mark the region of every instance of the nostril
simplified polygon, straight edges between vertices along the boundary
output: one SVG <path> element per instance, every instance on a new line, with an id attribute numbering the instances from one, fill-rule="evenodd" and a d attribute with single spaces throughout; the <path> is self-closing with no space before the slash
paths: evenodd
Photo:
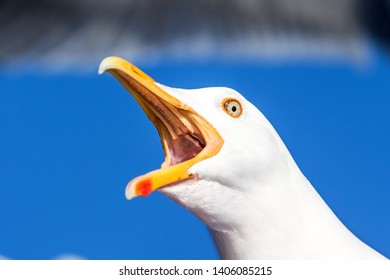
<path id="1" fill-rule="evenodd" d="M 145 79 L 153 81 L 154 80 L 138 68 L 136 66 L 132 65 L 131 68 L 132 72 L 136 74 L 142 78 Z"/>

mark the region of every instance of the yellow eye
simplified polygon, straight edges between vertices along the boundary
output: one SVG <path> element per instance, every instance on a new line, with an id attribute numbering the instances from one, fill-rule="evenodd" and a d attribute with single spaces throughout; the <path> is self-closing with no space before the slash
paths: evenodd
<path id="1" fill-rule="evenodd" d="M 225 99 L 223 102 L 223 107 L 226 113 L 227 113 L 232 117 L 237 118 L 241 116 L 242 112 L 242 106 L 240 102 L 238 100 L 228 98 L 230 99 Z"/>

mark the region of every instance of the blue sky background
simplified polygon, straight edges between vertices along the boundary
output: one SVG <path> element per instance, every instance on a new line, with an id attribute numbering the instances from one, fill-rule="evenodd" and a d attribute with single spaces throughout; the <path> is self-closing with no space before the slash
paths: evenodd
<path id="1" fill-rule="evenodd" d="M 154 193 L 149 197 L 126 201 L 124 194 L 126 183 L 136 176 L 158 168 L 164 159 L 157 132 L 139 107 L 111 75 L 84 74 L 68 72 L 54 75 L 39 71 L 20 72 L 13 70 L 0 72 L 0 255 L 15 259 L 51 259 L 63 254 L 75 254 L 87 259 L 214 259 L 218 257 L 205 226 L 190 213 L 159 193 Z M 378 51 L 372 62 L 365 66 L 347 62 L 307 62 L 269 63 L 258 61 L 168 61 L 138 66 L 160 83 L 180 88 L 196 88 L 208 86 L 229 86 L 241 92 L 264 113 L 279 133 L 303 172 L 342 221 L 359 237 L 390 258 L 390 187 L 389 183 L 390 127 L 390 60 Z"/>

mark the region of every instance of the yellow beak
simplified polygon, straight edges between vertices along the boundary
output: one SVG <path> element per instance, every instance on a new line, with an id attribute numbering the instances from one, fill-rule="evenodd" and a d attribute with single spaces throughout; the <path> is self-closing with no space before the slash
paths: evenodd
<path id="1" fill-rule="evenodd" d="M 157 86 L 154 80 L 139 69 L 129 62 L 117 57 L 107 57 L 101 63 L 99 69 L 99 74 L 107 71 L 113 75 L 131 94 L 137 101 L 158 130 L 161 140 L 165 155 L 165 160 L 160 169 L 148 173 L 138 177 L 129 182 L 126 189 L 126 197 L 130 199 L 136 196 L 146 196 L 155 190 L 195 176 L 188 171 L 192 166 L 201 161 L 216 155 L 219 151 L 223 144 L 223 140 L 214 127 L 190 107 L 172 96 Z"/>

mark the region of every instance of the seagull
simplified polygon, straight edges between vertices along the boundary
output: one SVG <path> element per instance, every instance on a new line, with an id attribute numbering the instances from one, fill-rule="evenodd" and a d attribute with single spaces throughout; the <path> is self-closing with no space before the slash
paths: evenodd
<path id="1" fill-rule="evenodd" d="M 233 89 L 222 87 L 214 87 L 189 90 L 168 87 L 158 83 L 131 63 L 118 57 L 107 57 L 100 64 L 99 73 L 109 72 L 125 87 L 136 100 L 156 127 L 160 136 L 165 158 L 161 168 L 138 177 L 129 182 L 126 189 L 126 198 L 130 198 L 147 196 L 154 191 L 158 190 L 189 210 L 207 225 L 220 255 L 223 259 L 387 259 L 364 243 L 348 230 L 327 205 L 303 174 L 274 128 L 262 113 L 239 93 Z"/>

